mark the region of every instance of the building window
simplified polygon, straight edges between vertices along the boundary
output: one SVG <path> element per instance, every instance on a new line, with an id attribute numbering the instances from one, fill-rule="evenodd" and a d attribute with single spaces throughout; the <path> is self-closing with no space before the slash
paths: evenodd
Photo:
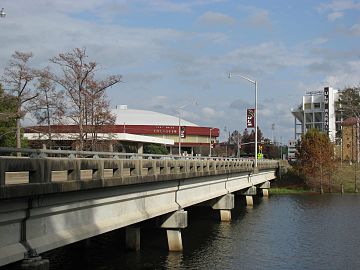
<path id="1" fill-rule="evenodd" d="M 305 111 L 306 110 L 310 110 L 311 108 L 311 103 L 305 103 L 304 106 Z"/>
<path id="2" fill-rule="evenodd" d="M 320 109 L 321 107 L 320 103 L 313 103 L 314 110 L 315 109 Z"/>
<path id="3" fill-rule="evenodd" d="M 323 124 L 321 123 L 316 123 L 315 122 L 314 127 L 320 131 L 324 130 L 323 129 Z"/>
<path id="4" fill-rule="evenodd" d="M 306 129 L 308 130 L 314 127 L 313 126 L 312 124 L 311 124 L 306 124 Z"/>
<path id="5" fill-rule="evenodd" d="M 305 115 L 306 119 L 306 123 L 312 123 L 313 121 L 313 113 L 306 113 Z"/>
<path id="6" fill-rule="evenodd" d="M 323 121 L 323 117 L 321 112 L 315 112 L 314 115 L 314 122 L 322 122 Z"/>

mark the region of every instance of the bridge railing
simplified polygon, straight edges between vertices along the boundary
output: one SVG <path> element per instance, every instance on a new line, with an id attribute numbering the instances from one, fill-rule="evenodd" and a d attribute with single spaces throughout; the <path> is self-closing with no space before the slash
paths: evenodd
<path id="1" fill-rule="evenodd" d="M 254 169 L 254 161 L 249 159 L 213 158 L 194 158 L 184 157 L 176 159 L 171 158 L 175 156 L 147 155 L 130 155 L 130 158 L 119 158 L 129 156 L 128 154 L 103 152 L 70 151 L 50 150 L 16 149 L 10 148 L 0 148 L 0 153 L 27 153 L 28 157 L 0 156 L 0 186 L 20 184 L 28 184 L 51 183 L 82 180 L 86 181 L 93 180 L 124 180 L 126 177 L 126 184 L 138 180 L 145 181 L 164 180 L 241 172 L 252 172 Z M 278 167 L 278 162 L 273 160 L 260 160 L 258 163 L 258 170 L 273 169 Z M 70 157 L 56 157 L 47 155 L 73 155 Z M 92 158 L 77 157 L 80 156 L 91 156 Z"/>
<path id="2" fill-rule="evenodd" d="M 17 148 L 7 147 L 0 147 L 0 155 L 8 155 L 12 156 L 15 154 L 20 154 L 24 157 L 37 158 L 56 157 L 79 158 L 102 158 L 125 159 L 159 159 L 176 160 L 183 159 L 190 160 L 188 159 L 199 160 L 249 160 L 249 158 L 241 158 L 219 157 L 195 156 L 170 155 L 150 154 L 128 153 L 117 152 L 85 151 L 70 150 L 40 149 Z"/>

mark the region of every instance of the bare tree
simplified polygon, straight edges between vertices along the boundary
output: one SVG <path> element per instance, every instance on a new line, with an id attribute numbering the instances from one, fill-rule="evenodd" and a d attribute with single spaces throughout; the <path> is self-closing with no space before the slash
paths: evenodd
<path id="1" fill-rule="evenodd" d="M 47 128 L 45 133 L 47 134 L 48 140 L 48 147 L 52 148 L 51 147 L 52 143 L 52 133 L 51 126 L 54 124 L 58 124 L 65 113 L 64 95 L 64 91 L 57 91 L 54 84 L 52 79 L 52 75 L 48 67 L 44 69 L 37 71 L 38 78 L 36 86 L 37 87 L 38 95 L 34 100 L 31 110 L 39 125 L 45 124 Z"/>
<path id="2" fill-rule="evenodd" d="M 4 83 L 6 91 L 11 95 L 15 97 L 16 101 L 16 111 L 15 115 L 16 121 L 16 147 L 21 149 L 21 118 L 25 116 L 26 112 L 24 109 L 25 104 L 30 101 L 37 97 L 37 95 L 30 86 L 30 82 L 34 79 L 34 74 L 33 70 L 29 66 L 29 62 L 33 55 L 32 53 L 27 53 L 15 51 L 15 52 L 11 57 L 9 64 L 5 68 L 4 74 L 2 78 L 2 82 Z"/>
<path id="3" fill-rule="evenodd" d="M 87 111 L 86 106 L 87 106 L 86 99 L 88 94 L 86 90 L 91 88 L 93 83 L 97 66 L 97 63 L 89 61 L 87 59 L 86 48 L 76 48 L 69 52 L 62 53 L 50 60 L 53 63 L 59 66 L 62 70 L 62 74 L 58 76 L 54 75 L 52 79 L 62 86 L 72 105 L 68 115 L 79 127 L 79 134 L 78 138 L 80 151 L 84 148 L 84 142 L 86 134 L 84 127 L 86 124 L 86 115 Z M 96 81 L 96 86 L 94 91 L 99 93 L 111 86 L 119 82 L 120 82 L 121 76 L 117 75 L 115 76 L 111 76 L 103 80 Z"/>
<path id="4" fill-rule="evenodd" d="M 107 99 L 105 91 L 106 89 L 104 86 L 112 84 L 116 79 L 112 76 L 105 80 L 100 82 L 93 79 L 88 81 L 86 89 L 86 97 L 85 101 L 86 107 L 85 115 L 85 120 L 87 127 L 87 133 L 90 133 L 91 141 L 91 149 L 96 150 L 98 139 L 98 133 L 101 129 L 101 126 L 115 124 L 116 117 L 112 114 L 110 109 L 109 102 Z"/>

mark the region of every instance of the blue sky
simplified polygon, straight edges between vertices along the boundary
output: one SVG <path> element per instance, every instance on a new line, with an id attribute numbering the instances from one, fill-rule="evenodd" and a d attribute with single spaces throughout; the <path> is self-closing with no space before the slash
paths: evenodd
<path id="1" fill-rule="evenodd" d="M 78 47 L 86 47 L 89 57 L 100 64 L 99 77 L 109 74 L 121 74 L 125 82 L 108 90 L 111 105 L 126 104 L 133 109 L 147 109 L 175 115 L 177 107 L 185 106 L 182 112 L 183 118 L 201 125 L 220 128 L 223 139 L 227 131 L 245 129 L 245 109 L 254 106 L 254 86 L 238 77 L 228 79 L 227 74 L 231 72 L 241 74 L 257 80 L 259 84 L 258 99 L 258 124 L 266 137 L 272 138 L 271 126 L 275 123 L 274 138 L 285 143 L 294 136 L 294 119 L 289 110 L 301 102 L 302 95 L 309 90 L 319 90 L 328 85 L 338 89 L 360 84 L 360 1 L 350 0 L 310 1 L 281 0 L 265 1 L 198 0 L 190 1 L 160 0 L 122 0 L 52 1 L 0 0 L 0 8 L 4 6 L 7 16 L 0 20 L 1 43 L 0 58 L 1 71 L 15 50 L 34 52 L 33 66 L 40 67 L 47 65 L 47 60 L 56 54 Z"/>

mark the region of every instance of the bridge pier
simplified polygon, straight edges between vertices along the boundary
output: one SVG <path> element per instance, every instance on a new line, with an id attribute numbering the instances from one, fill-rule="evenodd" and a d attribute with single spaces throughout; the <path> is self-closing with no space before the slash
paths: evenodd
<path id="1" fill-rule="evenodd" d="M 263 196 L 264 197 L 269 197 L 270 181 L 267 181 L 263 183 L 259 188 L 260 189 Z"/>
<path id="2" fill-rule="evenodd" d="M 140 249 L 140 227 L 138 226 L 127 226 L 125 230 L 126 249 L 130 250 L 139 251 Z"/>
<path id="3" fill-rule="evenodd" d="M 253 206 L 253 195 L 254 197 L 257 193 L 257 190 L 255 186 L 251 186 L 253 187 L 250 187 L 246 189 L 239 192 L 241 195 L 245 196 L 246 201 L 246 205 L 249 206 Z"/>
<path id="4" fill-rule="evenodd" d="M 216 210 L 220 210 L 220 217 L 221 221 L 227 221 L 227 222 L 231 221 L 231 209 L 235 208 L 234 207 L 234 194 L 227 194 L 225 195 L 220 197 L 216 199 L 214 200 L 216 200 L 212 205 L 212 209 Z"/>
<path id="5" fill-rule="evenodd" d="M 182 237 L 181 233 L 181 229 L 168 229 L 166 230 L 167 234 L 168 244 L 169 251 L 181 251 L 183 250 Z"/>
<path id="6" fill-rule="evenodd" d="M 163 217 L 159 219 L 159 223 L 160 227 L 166 229 L 167 231 L 167 235 L 168 245 L 169 251 L 182 251 L 183 249 L 181 230 L 182 229 L 187 227 L 187 212 L 182 209 L 169 214 L 168 214 Z"/>
<path id="7" fill-rule="evenodd" d="M 262 193 L 263 197 L 269 197 L 269 190 L 267 189 L 262 189 Z"/>

